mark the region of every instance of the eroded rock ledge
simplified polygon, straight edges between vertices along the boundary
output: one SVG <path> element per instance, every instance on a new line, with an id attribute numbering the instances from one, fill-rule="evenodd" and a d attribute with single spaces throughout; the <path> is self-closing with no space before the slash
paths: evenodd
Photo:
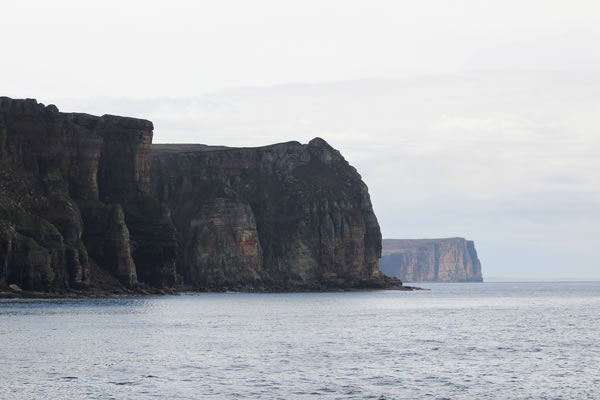
<path id="1" fill-rule="evenodd" d="M 17 287 L 27 293 L 43 292 L 58 295 L 94 293 L 117 293 L 160 292 L 157 288 L 181 287 L 197 290 L 312 290 L 401 287 L 401 282 L 383 277 L 377 266 L 381 251 L 381 236 L 366 187 L 360 176 L 337 151 L 318 138 L 305 145 L 293 142 L 258 148 L 230 148 L 199 145 L 152 145 L 153 127 L 151 121 L 107 115 L 99 117 L 86 114 L 59 112 L 56 106 L 45 106 L 33 99 L 19 100 L 0 97 L 0 292 L 20 296 Z"/>

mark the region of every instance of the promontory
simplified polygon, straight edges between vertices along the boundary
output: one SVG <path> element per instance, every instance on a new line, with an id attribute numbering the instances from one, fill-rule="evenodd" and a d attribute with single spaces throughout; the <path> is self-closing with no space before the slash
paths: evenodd
<path id="1" fill-rule="evenodd" d="M 441 239 L 384 239 L 382 257 L 380 263 L 382 272 L 387 275 L 411 282 L 479 282 L 483 281 L 481 269 L 481 263 L 476 252 L 474 242 L 463 238 L 456 237 Z"/>
<path id="2" fill-rule="evenodd" d="M 378 266 L 382 247 L 380 228 L 372 207 L 367 187 L 358 173 L 341 154 L 322 139 L 316 138 L 306 144 L 291 142 L 256 148 L 233 148 L 188 144 L 152 144 L 153 124 L 146 120 L 109 115 L 97 116 L 80 113 L 62 113 L 53 105 L 46 106 L 33 99 L 15 99 L 0 97 L 0 292 L 7 294 L 38 292 L 60 295 L 94 293 L 128 293 L 165 291 L 177 287 L 200 290 L 285 291 L 401 287 L 401 281 L 384 277 Z"/>

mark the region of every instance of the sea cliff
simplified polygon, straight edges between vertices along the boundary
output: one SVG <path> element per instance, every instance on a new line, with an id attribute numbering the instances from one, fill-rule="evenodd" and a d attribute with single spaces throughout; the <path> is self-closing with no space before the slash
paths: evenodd
<path id="1" fill-rule="evenodd" d="M 304 145 L 294 142 L 255 148 L 217 148 L 189 145 L 152 145 L 151 182 L 153 195 L 169 206 L 180 237 L 178 267 L 187 283 L 200 287 L 276 287 L 284 290 L 307 287 L 376 287 L 384 282 L 377 263 L 381 253 L 381 235 L 378 223 L 372 208 L 367 188 L 360 176 L 337 151 L 319 137 Z"/>
<path id="2" fill-rule="evenodd" d="M 153 124 L 146 120 L 108 115 L 99 117 L 80 113 L 61 113 L 55 105 L 44 106 L 33 99 L 20 100 L 0 97 L 0 292 L 16 295 L 37 292 L 63 294 L 157 292 L 176 287 L 204 290 L 311 290 L 402 286 L 399 281 L 386 278 L 380 273 L 381 235 L 366 186 L 355 169 L 346 162 L 339 152 L 318 138 L 305 145 L 293 142 L 258 148 L 228 148 L 197 145 L 152 145 Z"/>
<path id="3" fill-rule="evenodd" d="M 480 262 L 475 249 L 474 242 L 463 238 L 447 238 L 445 239 L 418 239 L 410 240 L 384 239 L 382 257 L 380 261 L 381 271 L 386 275 L 399 278 L 403 281 L 414 282 L 479 282 L 483 281 Z"/>

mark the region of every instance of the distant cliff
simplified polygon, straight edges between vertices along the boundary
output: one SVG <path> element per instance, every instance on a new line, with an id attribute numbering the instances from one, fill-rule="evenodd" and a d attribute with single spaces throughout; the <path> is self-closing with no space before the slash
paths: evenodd
<path id="1" fill-rule="evenodd" d="M 460 238 L 449 238 L 447 239 L 420 239 L 410 240 L 384 239 L 382 255 L 380 262 L 381 271 L 388 276 L 396 277 L 404 281 L 415 282 L 482 282 L 481 264 L 474 246 L 474 242 Z"/>
<path id="2" fill-rule="evenodd" d="M 381 236 L 366 187 L 360 176 L 339 153 L 319 138 L 306 145 L 293 142 L 259 148 L 238 149 L 197 145 L 155 145 L 151 151 L 153 128 L 151 121 L 107 115 L 101 117 L 77 113 L 62 113 L 53 105 L 45 106 L 33 99 L 19 100 L 0 97 L 0 292 L 7 293 L 8 288 L 56 293 L 119 292 L 171 287 L 185 283 L 190 288 L 213 290 L 303 290 L 329 288 L 382 287 L 402 284 L 383 277 L 377 267 L 381 251 Z"/>

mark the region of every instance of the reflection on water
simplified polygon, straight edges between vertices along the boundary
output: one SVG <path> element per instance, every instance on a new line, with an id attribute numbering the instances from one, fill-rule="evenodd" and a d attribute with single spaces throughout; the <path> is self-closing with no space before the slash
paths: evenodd
<path id="1" fill-rule="evenodd" d="M 28 399 L 33 398 L 209 398 L 411 398 L 600 398 L 600 348 L 598 341 L 600 306 L 600 282 L 583 283 L 525 283 L 429 284 L 430 291 L 408 292 L 383 291 L 343 293 L 289 294 L 204 294 L 158 297 L 75 300 L 0 300 L 0 398 Z"/>

